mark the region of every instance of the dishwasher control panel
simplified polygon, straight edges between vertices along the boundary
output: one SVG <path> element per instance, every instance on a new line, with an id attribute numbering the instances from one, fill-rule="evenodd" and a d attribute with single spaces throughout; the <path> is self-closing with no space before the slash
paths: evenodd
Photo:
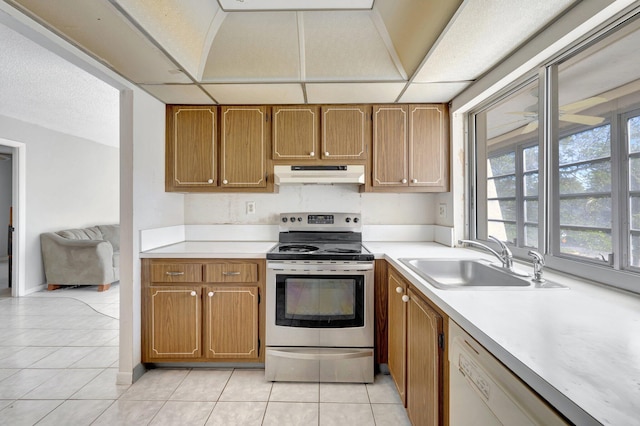
<path id="1" fill-rule="evenodd" d="M 462 352 L 459 355 L 458 367 L 461 373 L 468 378 L 469 381 L 474 384 L 477 390 L 483 395 L 487 401 L 490 397 L 491 383 L 482 370 Z"/>

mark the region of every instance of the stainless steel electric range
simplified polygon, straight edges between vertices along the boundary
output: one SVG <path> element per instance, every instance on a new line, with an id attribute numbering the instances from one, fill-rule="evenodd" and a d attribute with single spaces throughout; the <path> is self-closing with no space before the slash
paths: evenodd
<path id="1" fill-rule="evenodd" d="M 374 256 L 362 246 L 361 219 L 360 214 L 342 213 L 289 213 L 280 215 L 279 244 L 267 253 L 266 312 L 266 345 L 265 378 L 274 381 L 304 381 L 372 383 L 374 375 L 374 317 L 373 313 L 374 293 Z"/>

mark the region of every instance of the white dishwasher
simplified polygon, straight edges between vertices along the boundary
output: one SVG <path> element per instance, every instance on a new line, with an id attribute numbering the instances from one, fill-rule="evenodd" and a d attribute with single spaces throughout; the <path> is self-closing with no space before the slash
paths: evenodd
<path id="1" fill-rule="evenodd" d="M 529 425 L 566 425 L 566 421 L 552 409 L 534 392 L 453 321 L 449 321 L 450 402 L 450 426 L 460 426 L 475 425 L 479 426 L 500 425 L 524 426 Z"/>

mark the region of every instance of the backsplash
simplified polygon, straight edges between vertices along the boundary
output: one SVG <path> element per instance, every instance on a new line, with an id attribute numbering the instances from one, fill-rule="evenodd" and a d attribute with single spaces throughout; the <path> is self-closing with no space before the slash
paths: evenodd
<path id="1" fill-rule="evenodd" d="M 357 185 L 282 185 L 279 193 L 272 194 L 240 193 L 218 194 L 197 194 L 193 193 L 185 195 L 185 224 L 278 224 L 278 215 L 282 212 L 325 212 L 330 211 L 361 212 L 363 224 L 369 225 L 384 224 L 435 224 L 436 195 L 420 193 L 415 194 L 405 193 L 359 193 Z M 255 201 L 255 213 L 247 214 L 247 202 Z"/>

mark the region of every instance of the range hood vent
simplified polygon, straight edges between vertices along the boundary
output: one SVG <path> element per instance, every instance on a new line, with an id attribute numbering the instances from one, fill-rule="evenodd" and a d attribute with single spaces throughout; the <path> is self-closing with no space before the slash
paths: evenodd
<path id="1" fill-rule="evenodd" d="M 291 166 L 276 165 L 274 168 L 275 184 L 281 185 L 286 184 L 365 184 L 365 170 L 364 165 L 352 165 L 324 166 L 320 165 L 298 166 L 297 165 Z"/>

